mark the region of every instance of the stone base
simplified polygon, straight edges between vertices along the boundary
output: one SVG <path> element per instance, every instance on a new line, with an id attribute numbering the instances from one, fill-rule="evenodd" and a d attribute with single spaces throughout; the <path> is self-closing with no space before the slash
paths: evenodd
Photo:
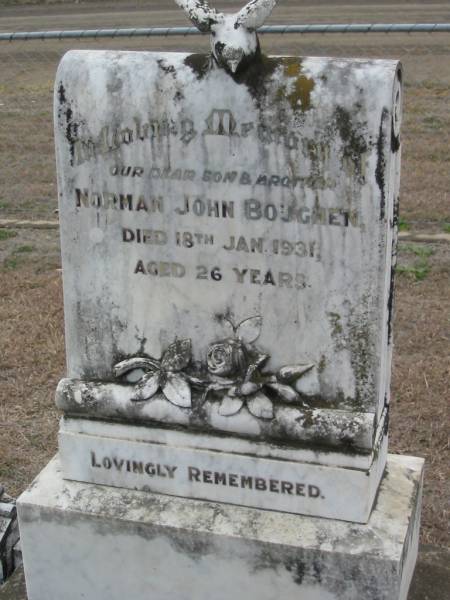
<path id="1" fill-rule="evenodd" d="M 373 452 L 364 454 L 315 449 L 282 447 L 261 442 L 165 429 L 64 417 L 60 422 L 59 445 L 63 477 L 72 480 L 166 494 L 277 511 L 363 523 L 368 522 L 386 462 L 388 441 L 381 423 Z"/>
<path id="2" fill-rule="evenodd" d="M 406 600 L 416 560 L 422 485 L 423 459 L 390 456 L 375 508 L 367 525 L 260 510 L 62 480 L 59 460 L 53 459 L 17 503 L 29 600 L 169 600 L 226 600 L 230 598 L 254 600 L 299 600 Z"/>

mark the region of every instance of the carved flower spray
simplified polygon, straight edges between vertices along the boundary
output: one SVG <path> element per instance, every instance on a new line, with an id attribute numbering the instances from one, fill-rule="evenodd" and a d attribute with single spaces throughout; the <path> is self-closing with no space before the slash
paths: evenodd
<path id="1" fill-rule="evenodd" d="M 261 372 L 270 355 L 259 352 L 253 345 L 260 335 L 263 321 L 261 315 L 245 319 L 236 325 L 228 318 L 223 319 L 230 324 L 233 330 L 233 337 L 224 340 L 213 344 L 209 348 L 207 354 L 207 361 L 208 369 L 215 381 L 208 385 L 204 395 L 205 400 L 209 391 L 227 390 L 227 394 L 222 399 L 218 412 L 223 416 L 231 416 L 238 413 L 245 404 L 250 413 L 259 418 L 269 419 L 273 418 L 273 402 L 270 396 L 274 396 L 287 403 L 301 403 L 301 397 L 292 385 L 300 376 L 313 368 L 314 364 L 298 365 L 282 367 L 276 374 Z"/>
<path id="2" fill-rule="evenodd" d="M 192 408 L 191 386 L 196 387 L 203 391 L 200 402 L 204 403 L 210 393 L 220 401 L 219 414 L 226 417 L 237 415 L 245 405 L 250 413 L 257 418 L 270 419 L 274 417 L 274 402 L 293 404 L 303 404 L 300 396 L 295 387 L 295 382 L 303 375 L 313 368 L 314 364 L 300 364 L 283 366 L 274 373 L 261 371 L 270 356 L 259 351 L 254 345 L 261 332 L 263 321 L 261 315 L 245 319 L 236 325 L 227 316 L 222 319 L 232 330 L 232 335 L 226 339 L 211 343 L 206 354 L 206 373 L 201 376 L 193 376 L 189 368 L 192 357 L 192 344 L 190 339 L 175 340 L 163 354 L 160 360 L 149 358 L 133 358 L 122 361 L 115 366 L 114 371 L 116 377 L 132 381 L 133 374 L 139 373 L 139 379 L 134 385 L 131 400 L 137 402 L 151 400 L 159 391 L 171 403 L 182 408 Z"/>

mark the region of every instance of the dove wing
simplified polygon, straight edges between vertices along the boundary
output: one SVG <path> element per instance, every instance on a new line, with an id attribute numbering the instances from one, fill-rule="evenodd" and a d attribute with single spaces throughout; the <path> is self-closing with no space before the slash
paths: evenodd
<path id="1" fill-rule="evenodd" d="M 175 0 L 176 4 L 184 10 L 194 25 L 202 32 L 209 32 L 211 29 L 211 25 L 217 23 L 220 18 L 220 14 L 215 10 L 209 7 L 207 0 Z"/>
<path id="2" fill-rule="evenodd" d="M 271 13 L 277 3 L 277 0 L 252 0 L 241 9 L 237 15 L 236 22 L 237 24 L 242 25 L 248 29 L 256 29 L 262 26 Z"/>

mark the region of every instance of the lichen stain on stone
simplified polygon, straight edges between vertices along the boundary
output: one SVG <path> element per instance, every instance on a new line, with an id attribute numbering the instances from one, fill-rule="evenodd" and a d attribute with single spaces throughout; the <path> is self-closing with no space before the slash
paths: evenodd
<path id="1" fill-rule="evenodd" d="M 314 80 L 303 74 L 302 69 L 302 61 L 294 57 L 270 57 L 258 52 L 248 63 L 243 65 L 235 74 L 227 73 L 235 83 L 246 86 L 249 92 L 259 105 L 267 92 L 268 84 L 273 82 L 275 73 L 281 68 L 280 85 L 275 97 L 276 101 L 287 100 L 294 111 L 308 111 L 311 107 L 311 94 L 315 85 Z M 185 58 L 184 63 L 193 70 L 198 79 L 202 79 L 211 71 L 213 60 L 210 54 L 191 54 Z"/>
<path id="2" fill-rule="evenodd" d="M 313 79 L 307 77 L 302 71 L 302 60 L 295 57 L 284 57 L 279 60 L 283 68 L 283 76 L 291 80 L 293 87 L 293 91 L 288 91 L 288 86 L 284 85 L 277 91 L 277 96 L 280 100 L 287 99 L 291 106 L 294 112 L 299 110 L 304 111 L 308 111 L 311 107 L 311 94 L 315 87 L 315 83 Z"/>
<path id="3" fill-rule="evenodd" d="M 106 85 L 106 89 L 109 95 L 110 94 L 118 93 L 122 90 L 123 86 L 123 80 L 119 77 L 114 77 L 113 76 L 112 81 L 108 81 Z"/>
<path id="4" fill-rule="evenodd" d="M 326 367 L 326 358 L 324 354 L 322 354 L 319 361 L 317 369 L 319 375 L 323 373 Z"/>
<path id="5" fill-rule="evenodd" d="M 338 337 L 342 335 L 343 333 L 343 328 L 342 324 L 341 317 L 338 313 L 330 312 L 328 312 L 327 315 L 328 318 L 332 327 L 331 334 L 334 337 Z"/>
<path id="6" fill-rule="evenodd" d="M 368 146 L 364 135 L 365 123 L 355 122 L 349 111 L 340 106 L 337 106 L 334 113 L 334 122 L 343 144 L 342 152 L 343 162 L 347 167 L 351 166 L 360 183 L 364 183 L 364 157 L 368 150 Z M 355 106 L 356 114 L 359 106 Z"/>
<path id="7" fill-rule="evenodd" d="M 369 409 L 373 408 L 374 399 L 373 394 L 374 387 L 373 382 L 372 365 L 374 358 L 373 342 L 370 338 L 370 332 L 367 323 L 370 323 L 370 315 L 360 316 L 352 314 L 349 319 L 348 328 L 347 342 L 351 357 L 351 363 L 355 379 L 355 401 L 358 407 Z"/>

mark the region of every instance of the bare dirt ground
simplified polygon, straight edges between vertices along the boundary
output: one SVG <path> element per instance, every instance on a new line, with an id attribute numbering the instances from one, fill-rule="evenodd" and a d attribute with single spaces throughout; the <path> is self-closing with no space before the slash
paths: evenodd
<path id="1" fill-rule="evenodd" d="M 64 373 L 64 343 L 58 234 L 56 230 L 0 228 L 0 480 L 15 495 L 26 487 L 55 451 L 58 414 L 53 401 L 55 386 Z M 450 495 L 448 450 L 450 351 L 450 246 L 446 244 L 409 244 L 401 244 L 397 282 L 396 338 L 391 425 L 391 451 L 418 455 L 427 458 L 424 500 L 422 542 L 450 546 L 448 499 Z M 266 52 L 277 53 L 401 58 L 405 68 L 405 110 L 403 143 L 401 228 L 413 231 L 447 232 L 450 222 L 450 34 L 429 35 L 390 35 L 266 36 L 261 40 Z M 163 49 L 195 51 L 209 46 L 206 37 L 86 41 L 51 41 L 0 43 L 0 218 L 56 219 L 57 200 L 51 119 L 53 82 L 56 66 L 64 51 L 73 48 Z M 0 0 L 0 31 L 187 25 L 182 12 L 165 2 L 101 2 L 40 6 L 4 6 Z M 286 0 L 275 10 L 271 23 L 340 22 L 450 22 L 450 3 L 371 2 L 302 2 Z M 216 6 L 237 6 L 236 2 L 218 2 Z"/>

